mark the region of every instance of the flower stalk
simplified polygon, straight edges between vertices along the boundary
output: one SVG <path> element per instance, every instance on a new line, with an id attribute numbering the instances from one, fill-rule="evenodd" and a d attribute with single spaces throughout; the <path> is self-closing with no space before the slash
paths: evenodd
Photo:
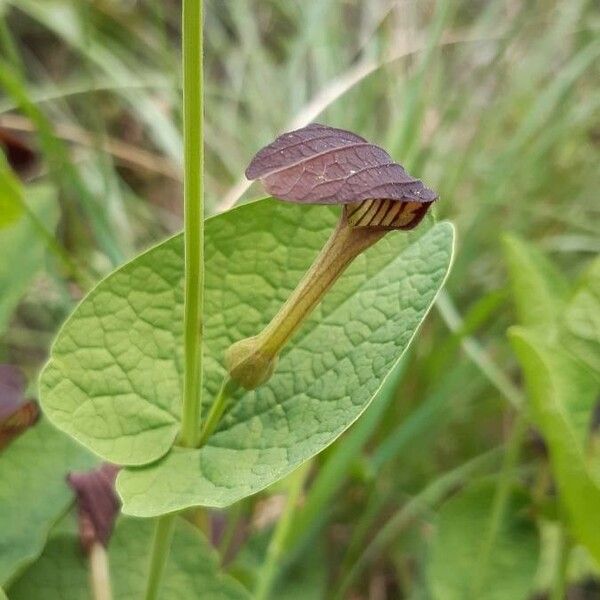
<path id="1" fill-rule="evenodd" d="M 349 224 L 345 210 L 342 215 L 335 229 L 319 254 L 296 288 L 271 321 L 258 335 L 237 342 L 228 349 L 225 358 L 226 366 L 232 379 L 247 390 L 254 389 L 267 381 L 274 371 L 280 352 L 339 277 L 355 258 L 383 237 L 388 231 L 382 228 L 354 227 Z"/>
<path id="2" fill-rule="evenodd" d="M 90 579 L 94 600 L 112 600 L 113 596 L 112 597 L 110 574 L 107 550 L 100 542 L 96 542 L 91 547 L 89 551 Z"/>
<path id="3" fill-rule="evenodd" d="M 258 179 L 272 196 L 283 201 L 304 204 L 336 204 L 342 206 L 342 214 L 337 226 L 322 250 L 295 290 L 262 332 L 233 344 L 225 353 L 225 364 L 231 380 L 249 391 L 265 383 L 272 376 L 282 349 L 346 268 L 356 257 L 392 230 L 409 230 L 417 226 L 438 196 L 413 177 L 384 150 L 352 132 L 314 123 L 303 128 L 282 134 L 271 143 L 257 152 L 246 170 L 248 180 Z"/>
<path id="4" fill-rule="evenodd" d="M 217 396 L 211 406 L 201 432 L 199 446 L 204 445 L 219 423 L 230 401 L 231 397 L 238 385 L 230 378 L 226 377 Z"/>
<path id="5" fill-rule="evenodd" d="M 104 464 L 95 469 L 83 472 L 71 472 L 67 477 L 67 482 L 75 494 L 78 514 L 80 543 L 89 561 L 90 584 L 94 600 L 112 600 L 111 584 L 108 553 L 107 548 L 119 510 L 120 504 L 114 488 L 118 467 L 110 464 Z"/>

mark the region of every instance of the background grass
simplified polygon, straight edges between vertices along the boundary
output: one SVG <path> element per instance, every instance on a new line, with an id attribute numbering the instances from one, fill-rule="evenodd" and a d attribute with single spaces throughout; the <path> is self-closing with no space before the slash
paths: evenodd
<path id="1" fill-rule="evenodd" d="M 600 183 L 600 10 L 592 0 L 422 0 L 206 0 L 206 182 L 208 211 L 213 213 L 261 193 L 258 187 L 246 188 L 242 175 L 250 156 L 282 130 L 316 120 L 355 131 L 388 149 L 393 157 L 441 193 L 437 216 L 454 220 L 458 229 L 458 252 L 451 278 L 414 348 L 363 419 L 307 468 L 304 495 L 278 562 L 278 574 L 290 597 L 325 597 L 424 598 L 428 593 L 424 573 L 426 549 L 436 511 L 458 485 L 484 475 L 497 476 L 503 466 L 496 450 L 514 437 L 516 408 L 523 402 L 516 366 L 504 332 L 515 321 L 501 249 L 501 235 L 510 230 L 540 247 L 573 281 L 599 251 Z M 19 365 L 33 381 L 57 328 L 89 284 L 143 248 L 181 227 L 181 145 L 179 6 L 176 1 L 52 0 L 5 0 L 0 3 L 0 128 L 24 136 L 39 153 L 38 166 L 24 186 L 24 204 L 34 210 L 40 184 L 57 199 L 59 223 L 52 253 L 27 279 L 17 264 L 0 274 L 3 290 L 22 289 L 17 301 L 8 303 L 0 343 L 0 361 Z M 265 495 L 249 499 L 214 521 L 227 560 L 240 580 L 252 579 L 273 523 L 280 513 L 285 483 Z M 517 439 L 522 451 L 514 467 L 525 470 L 524 481 L 534 481 L 546 467 L 529 431 Z M 597 598 L 593 570 L 585 561 L 570 568 L 573 598 Z M 51 218 L 17 239 L 16 256 L 54 237 Z M 551 566 L 537 574 L 540 593 L 552 578 L 552 531 L 545 545 Z"/>

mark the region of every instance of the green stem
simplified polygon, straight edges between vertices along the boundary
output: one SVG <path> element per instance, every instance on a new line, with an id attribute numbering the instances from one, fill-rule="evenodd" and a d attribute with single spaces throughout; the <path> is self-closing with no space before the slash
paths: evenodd
<path id="1" fill-rule="evenodd" d="M 185 256 L 184 343 L 184 375 L 181 442 L 189 448 L 197 445 L 199 432 L 202 382 L 202 345 L 204 269 L 204 219 L 203 166 L 204 160 L 203 137 L 203 18 L 202 0 L 183 0 L 183 70 L 184 140 L 185 167 L 184 172 L 184 222 Z"/>
<path id="2" fill-rule="evenodd" d="M 168 514 L 157 519 L 156 523 L 153 546 L 146 591 L 145 596 L 145 600 L 157 600 L 159 591 L 165 568 L 173 535 L 176 514 Z"/>
<path id="3" fill-rule="evenodd" d="M 281 350 L 347 267 L 358 255 L 385 235 L 387 231 L 368 228 L 352 228 L 343 215 L 335 230 L 299 284 L 270 322 L 257 337 L 260 342 L 262 352 L 271 357 L 277 356 Z"/>
<path id="4" fill-rule="evenodd" d="M 202 327 L 204 272 L 204 245 L 203 168 L 204 160 L 203 137 L 203 0 L 183 0 L 182 14 L 183 93 L 185 167 L 184 172 L 184 226 L 185 260 L 184 305 L 184 374 L 181 441 L 186 447 L 195 447 L 199 433 L 202 380 Z M 146 596 L 146 600 L 153 600 L 157 598 L 169 551 L 176 515 L 170 514 L 157 519 Z"/>
<path id="5" fill-rule="evenodd" d="M 200 436 L 199 446 L 204 445 L 219 423 L 224 412 L 228 405 L 232 394 L 237 387 L 237 384 L 228 377 L 226 377 L 217 396 L 214 401 L 209 411 Z"/>
<path id="6" fill-rule="evenodd" d="M 230 346 L 225 355 L 225 362 L 230 375 L 239 385 L 248 390 L 254 389 L 267 381 L 273 373 L 279 353 L 347 267 L 356 257 L 380 239 L 387 233 L 386 229 L 363 227 L 352 227 L 348 222 L 344 212 L 329 239 L 296 288 L 270 322 L 258 335 L 241 340 Z"/>
<path id="7" fill-rule="evenodd" d="M 259 574 L 257 588 L 254 596 L 255 600 L 266 600 L 268 599 L 279 570 L 282 556 L 284 553 L 294 514 L 300 497 L 307 472 L 307 470 L 300 468 L 293 476 L 293 480 L 289 490 L 285 507 L 280 517 L 268 547 L 265 561 Z"/>

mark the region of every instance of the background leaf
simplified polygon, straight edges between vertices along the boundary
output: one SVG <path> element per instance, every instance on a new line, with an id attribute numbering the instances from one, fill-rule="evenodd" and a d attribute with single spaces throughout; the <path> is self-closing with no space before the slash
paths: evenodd
<path id="1" fill-rule="evenodd" d="M 0 144 L 0 231 L 4 228 L 14 223 L 23 213 L 23 208 L 20 193 L 21 184 L 11 169 L 2 151 L 2 144 Z"/>
<path id="2" fill-rule="evenodd" d="M 593 468 L 587 448 L 591 416 L 600 388 L 589 372 L 556 345 L 546 341 L 543 335 L 536 331 L 515 327 L 510 330 L 510 338 L 524 372 L 534 419 L 548 444 L 552 467 L 560 495 L 560 499 L 568 514 L 573 534 L 584 544 L 596 561 L 600 562 L 600 485 L 599 472 Z"/>
<path id="3" fill-rule="evenodd" d="M 600 521 L 597 510 L 600 500 L 600 482 L 595 471 L 589 440 L 592 415 L 600 388 L 587 367 L 575 355 L 587 362 L 596 360 L 596 312 L 600 307 L 596 296 L 598 284 L 595 277 L 598 261 L 593 263 L 574 296 L 568 301 L 568 284 L 541 252 L 525 242 L 509 237 L 505 242 L 505 246 L 514 295 L 521 322 L 528 327 L 514 327 L 509 330 L 509 336 L 525 375 L 533 421 L 540 430 L 548 446 L 554 475 L 560 492 L 560 499 L 567 512 L 574 534 L 596 559 L 600 560 Z"/>
<path id="4" fill-rule="evenodd" d="M 568 295 L 569 289 L 568 283 L 564 277 L 538 248 L 511 234 L 504 237 L 505 260 L 507 262 L 513 295 L 519 320 L 523 325 L 546 325 L 558 319 L 564 309 Z"/>
<path id="5" fill-rule="evenodd" d="M 218 600 L 240 600 L 250 598 L 243 587 L 231 578 L 219 572 L 218 560 L 214 551 L 198 530 L 179 518 L 161 589 L 161 598 L 207 598 Z M 40 559 L 9 589 L 11 600 L 93 600 L 89 590 L 87 562 L 81 551 L 77 534 L 63 528 L 51 538 Z M 143 595 L 146 583 L 148 563 L 148 549 L 151 545 L 154 524 L 150 521 L 122 518 L 117 525 L 109 546 L 109 557 L 114 598 L 121 600 L 139 600 Z"/>
<path id="6" fill-rule="evenodd" d="M 6 584 L 28 564 L 38 556 L 44 546 L 49 531 L 73 501 L 73 495 L 64 478 L 70 470 L 84 470 L 94 465 L 98 460 L 43 419 L 14 441 L 0 453 L 0 532 L 0 584 Z"/>
<path id="7" fill-rule="evenodd" d="M 564 327 L 564 338 L 567 349 L 585 364 L 600 378 L 600 258 L 595 259 L 585 273 L 583 279 L 565 310 L 563 321 Z"/>
<path id="8" fill-rule="evenodd" d="M 22 211 L 15 220 L 0 229 L 0 289 L 0 334 L 6 329 L 9 320 L 17 304 L 27 289 L 33 277 L 43 267 L 46 247 L 45 242 L 38 232 L 34 223 L 28 214 Z M 59 213 L 53 188 L 46 186 L 37 186 L 26 188 L 27 202 L 33 214 L 51 231 L 55 228 Z"/>
<path id="9" fill-rule="evenodd" d="M 539 544 L 536 526 L 526 513 L 527 499 L 518 493 L 513 494 L 495 542 L 494 551 L 488 564 L 480 590 L 476 594 L 472 588 L 475 578 L 474 570 L 477 566 L 484 539 L 482 533 L 487 525 L 496 487 L 490 480 L 469 486 L 444 504 L 438 515 L 430 548 L 427 569 L 427 578 L 432 597 L 437 600 L 526 600 L 531 592 L 538 563 Z"/>

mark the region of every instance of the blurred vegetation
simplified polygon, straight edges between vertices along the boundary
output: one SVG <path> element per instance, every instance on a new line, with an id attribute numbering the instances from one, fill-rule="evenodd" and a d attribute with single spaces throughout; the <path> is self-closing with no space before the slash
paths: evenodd
<path id="1" fill-rule="evenodd" d="M 283 130 L 315 120 L 357 132 L 388 149 L 395 159 L 441 194 L 436 216 L 451 219 L 458 227 L 457 257 L 449 282 L 411 352 L 361 420 L 309 466 L 299 509 L 277 558 L 280 598 L 467 598 L 443 572 L 446 560 L 457 578 L 500 564 L 518 585 L 511 595 L 476 594 L 480 598 L 521 598 L 523 581 L 530 596 L 559 598 L 562 574 L 570 598 L 596 599 L 600 593 L 599 569 L 580 545 L 565 555 L 564 528 L 546 502 L 554 494 L 545 445 L 539 431 L 521 416 L 527 401 L 506 329 L 521 320 L 511 297 L 502 243 L 505 231 L 529 241 L 574 285 L 600 249 L 600 12 L 597 2 L 582 0 L 423 0 L 208 0 L 206 26 L 206 180 L 208 209 L 212 214 L 262 192 L 244 186 L 243 171 L 253 153 Z M 0 170 L 0 192 L 18 199 L 13 213 L 0 202 L 0 362 L 19 365 L 33 384 L 56 329 L 85 291 L 112 268 L 181 227 L 181 123 L 179 69 L 179 3 L 169 0 L 4 0 L 0 2 L 0 130 L 34 148 L 35 158 L 18 180 L 5 163 Z M 273 523 L 281 512 L 288 481 L 213 518 L 225 559 L 238 579 L 249 583 L 260 569 Z M 529 534 L 512 521 L 490 537 L 488 552 L 469 551 L 493 520 L 510 516 L 528 521 Z M 533 289 L 524 303 L 536 305 L 544 299 Z M 465 484 L 471 486 L 464 498 L 453 495 Z"/>

